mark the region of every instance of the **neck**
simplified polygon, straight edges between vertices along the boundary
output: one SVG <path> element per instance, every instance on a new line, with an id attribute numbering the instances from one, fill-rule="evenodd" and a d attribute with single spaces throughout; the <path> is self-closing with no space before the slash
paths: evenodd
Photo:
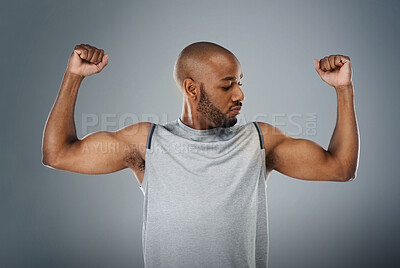
<path id="1" fill-rule="evenodd" d="M 215 127 L 210 120 L 207 120 L 203 115 L 196 111 L 195 107 L 194 106 L 189 104 L 188 101 L 183 101 L 182 108 L 182 113 L 180 117 L 181 121 L 186 125 L 194 129 L 203 130 L 215 128 Z"/>

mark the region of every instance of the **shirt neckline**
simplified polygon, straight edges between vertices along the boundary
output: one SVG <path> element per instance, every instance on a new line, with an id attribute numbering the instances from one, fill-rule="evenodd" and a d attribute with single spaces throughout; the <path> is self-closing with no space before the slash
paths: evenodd
<path id="1" fill-rule="evenodd" d="M 179 116 L 177 120 L 179 126 L 186 131 L 196 135 L 211 135 L 215 134 L 223 129 L 222 127 L 218 127 L 209 129 L 201 130 L 190 127 L 183 123 L 180 117 Z"/>

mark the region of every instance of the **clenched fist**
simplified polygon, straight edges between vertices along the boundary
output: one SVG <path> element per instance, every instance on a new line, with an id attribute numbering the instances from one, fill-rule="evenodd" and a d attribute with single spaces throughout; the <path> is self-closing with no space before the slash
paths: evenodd
<path id="1" fill-rule="evenodd" d="M 348 86 L 352 84 L 352 70 L 350 62 L 350 58 L 348 56 L 338 55 L 331 55 L 327 56 L 320 60 L 314 59 L 315 69 L 323 81 L 336 88 L 340 87 L 344 87 Z"/>
<path id="2" fill-rule="evenodd" d="M 76 45 L 70 57 L 68 62 L 68 66 L 66 71 L 72 73 L 80 75 L 86 77 L 99 72 L 108 64 L 108 54 L 104 54 L 104 50 L 91 46 L 87 44 L 83 44 L 79 45 Z"/>

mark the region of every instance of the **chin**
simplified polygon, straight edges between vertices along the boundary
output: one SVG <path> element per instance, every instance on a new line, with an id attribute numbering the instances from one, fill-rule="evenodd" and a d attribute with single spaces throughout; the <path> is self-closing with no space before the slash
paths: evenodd
<path id="1" fill-rule="evenodd" d="M 237 122 L 238 120 L 235 118 L 231 120 L 227 120 L 223 123 L 222 123 L 221 127 L 224 128 L 228 128 L 234 126 Z"/>

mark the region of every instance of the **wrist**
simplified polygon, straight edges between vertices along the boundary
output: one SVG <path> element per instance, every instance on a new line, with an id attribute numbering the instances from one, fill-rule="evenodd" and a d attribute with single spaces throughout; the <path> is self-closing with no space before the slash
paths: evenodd
<path id="1" fill-rule="evenodd" d="M 78 74 L 75 73 L 70 71 L 67 69 L 65 72 L 64 77 L 70 79 L 78 80 L 82 81 L 85 77 L 85 76 Z"/>
<path id="2" fill-rule="evenodd" d="M 353 107 L 354 105 L 354 92 L 352 84 L 347 86 L 345 86 L 335 87 L 337 98 L 338 104 L 341 105 L 346 104 L 344 103 L 351 104 Z"/>
<path id="3" fill-rule="evenodd" d="M 343 85 L 334 86 L 335 89 L 338 90 L 348 90 L 353 89 L 353 83 L 352 80 L 349 84 Z"/>
<path id="4" fill-rule="evenodd" d="M 69 95 L 76 95 L 82 82 L 84 78 L 84 76 L 74 73 L 67 71 L 64 74 L 63 79 L 61 85 L 60 92 L 64 92 L 60 94 L 62 94 L 66 93 Z"/>
<path id="5" fill-rule="evenodd" d="M 351 82 L 350 84 L 346 85 L 334 86 L 335 90 L 338 94 L 342 93 L 347 94 L 345 93 L 349 94 L 347 93 L 353 93 L 353 83 Z"/>

